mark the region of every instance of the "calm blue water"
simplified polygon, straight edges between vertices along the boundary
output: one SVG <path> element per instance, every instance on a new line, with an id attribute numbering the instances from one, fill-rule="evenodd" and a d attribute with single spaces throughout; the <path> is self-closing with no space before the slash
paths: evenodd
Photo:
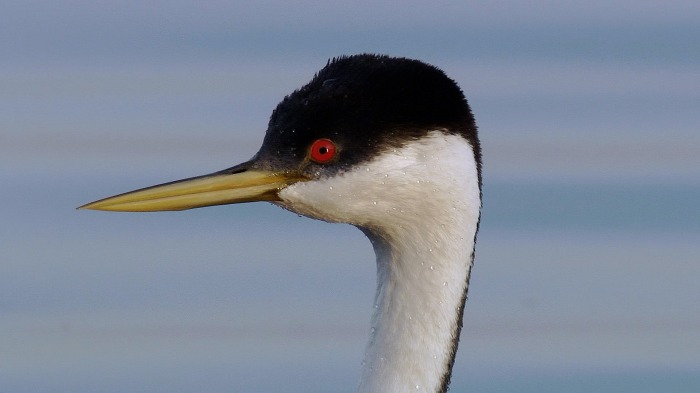
<path id="1" fill-rule="evenodd" d="M 279 99 L 308 80 L 328 58 L 339 54 L 372 51 L 417 57 L 439 65 L 463 86 L 479 122 L 485 157 L 483 218 L 462 338 L 452 384 L 452 392 L 700 392 L 700 208 L 700 111 L 700 56 L 697 1 L 645 4 L 620 1 L 574 5 L 500 3 L 432 5 L 352 4 L 309 2 L 293 7 L 277 1 L 246 3 L 148 2 L 144 4 L 108 2 L 61 5 L 27 2 L 8 5 L 0 16 L 0 278 L 0 392 L 354 392 L 369 326 L 375 269 L 371 246 L 357 229 L 300 218 L 268 204 L 251 204 L 163 214 L 114 214 L 73 210 L 82 203 L 135 188 L 218 170 L 251 157 L 259 145 L 270 112 Z"/>

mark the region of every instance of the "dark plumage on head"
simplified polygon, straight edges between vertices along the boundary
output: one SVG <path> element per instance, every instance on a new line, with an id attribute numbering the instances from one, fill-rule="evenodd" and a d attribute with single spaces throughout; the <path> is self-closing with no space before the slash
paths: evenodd
<path id="1" fill-rule="evenodd" d="M 335 173 L 372 158 L 384 149 L 401 146 L 406 142 L 420 138 L 430 131 L 441 130 L 450 134 L 460 134 L 473 145 L 477 161 L 481 160 L 474 119 L 466 99 L 456 83 L 437 68 L 416 60 L 376 55 L 363 54 L 334 58 L 306 85 L 286 97 L 272 113 L 263 145 L 258 154 L 257 166 L 279 169 L 309 166 L 304 171 L 310 173 Z M 339 149 L 337 162 L 320 166 L 304 161 L 310 144 L 321 137 L 331 139 Z"/>

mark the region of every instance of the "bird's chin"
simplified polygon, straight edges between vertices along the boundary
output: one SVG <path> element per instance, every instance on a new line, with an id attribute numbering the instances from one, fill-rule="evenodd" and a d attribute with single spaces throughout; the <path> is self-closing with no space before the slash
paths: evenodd
<path id="1" fill-rule="evenodd" d="M 316 209 L 309 205 L 300 205 L 296 203 L 287 202 L 283 201 L 273 201 L 271 203 L 297 215 L 306 217 L 322 221 L 334 223 L 348 223 L 347 219 L 342 219 L 338 217 L 329 216 L 326 212 Z"/>

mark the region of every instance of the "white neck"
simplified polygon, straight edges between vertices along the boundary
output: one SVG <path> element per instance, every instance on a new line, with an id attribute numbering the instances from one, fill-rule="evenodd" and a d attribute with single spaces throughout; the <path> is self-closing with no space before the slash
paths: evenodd
<path id="1" fill-rule="evenodd" d="M 336 177 L 296 184 L 282 191 L 283 206 L 305 215 L 330 221 L 351 223 L 361 228 L 372 242 L 377 256 L 377 290 L 371 327 L 371 335 L 366 351 L 359 390 L 363 393 L 444 392 L 447 387 L 459 335 L 480 210 L 480 196 L 476 165 L 472 148 L 464 138 L 436 131 L 426 137 L 381 155 L 375 160 Z"/>
<path id="2" fill-rule="evenodd" d="M 377 254 L 377 288 L 369 340 L 363 364 L 360 392 L 442 392 L 447 387 L 458 340 L 471 263 L 472 241 L 464 238 L 463 232 L 459 232 L 459 244 L 452 244 L 428 233 L 411 233 L 407 231 L 404 236 L 422 241 L 396 245 L 397 241 L 385 239 L 372 233 L 368 233 Z"/>

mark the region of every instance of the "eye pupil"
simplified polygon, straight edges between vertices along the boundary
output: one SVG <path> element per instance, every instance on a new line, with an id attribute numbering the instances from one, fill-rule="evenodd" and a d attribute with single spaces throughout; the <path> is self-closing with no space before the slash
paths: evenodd
<path id="1" fill-rule="evenodd" d="M 313 142 L 309 151 L 309 159 L 317 163 L 324 164 L 329 162 L 335 157 L 336 153 L 336 146 L 331 140 L 323 138 L 325 139 L 319 139 Z"/>

